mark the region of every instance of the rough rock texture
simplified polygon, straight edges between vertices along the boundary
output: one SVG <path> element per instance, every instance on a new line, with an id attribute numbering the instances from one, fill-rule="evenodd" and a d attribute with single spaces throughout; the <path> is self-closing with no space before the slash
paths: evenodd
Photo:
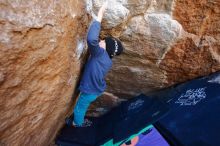
<path id="1" fill-rule="evenodd" d="M 15 1 L 1 0 L 0 3 L 0 116 L 0 146 L 44 146 L 50 143 L 63 123 L 65 115 L 70 110 L 72 95 L 79 77 L 81 60 L 84 47 L 85 34 L 88 22 L 84 7 L 84 3 L 80 0 L 63 0 L 59 1 L 49 0 L 44 1 L 28 0 L 21 0 Z"/>
<path id="2" fill-rule="evenodd" d="M 190 1 L 178 0 L 175 4 L 175 8 L 173 12 L 173 16 L 183 27 L 185 31 L 183 38 L 179 40 L 174 46 L 173 44 L 171 51 L 167 53 L 165 58 L 162 62 L 160 67 L 166 70 L 169 83 L 172 84 L 194 78 L 199 76 L 203 76 L 215 71 L 220 70 L 220 1 L 218 0 L 208 1 L 210 0 Z"/>
<path id="3" fill-rule="evenodd" d="M 130 97 L 132 95 L 136 95 L 141 92 L 147 93 L 147 92 L 162 88 L 200 76 L 207 75 L 220 69 L 220 4 L 218 0 L 208 1 L 210 0 L 200 0 L 195 2 L 188 0 L 179 0 L 175 1 L 171 0 L 167 0 L 163 1 L 159 0 L 140 0 L 136 1 L 132 0 L 114 0 L 114 6 L 111 0 L 104 19 L 102 36 L 111 35 L 121 39 L 126 49 L 125 53 L 121 56 L 114 59 L 114 66 L 111 72 L 107 77 L 108 87 L 107 91 L 124 98 Z M 87 0 L 87 11 L 94 16 L 104 0 Z"/>
<path id="4" fill-rule="evenodd" d="M 95 18 L 99 8 L 105 0 L 62 0 L 58 1 L 52 0 L 41 1 L 33 0 L 0 0 L 0 7 L 0 116 L 0 145 L 11 146 L 44 146 L 50 144 L 54 138 L 62 124 L 67 113 L 72 111 L 73 102 L 71 97 L 75 92 L 80 73 L 81 65 L 86 57 L 84 53 L 86 32 L 90 19 L 86 12 L 90 15 Z M 102 24 L 102 28 L 101 38 L 107 35 L 111 35 L 121 39 L 126 49 L 123 55 L 113 59 L 113 68 L 107 77 L 108 88 L 106 93 L 91 106 L 88 115 L 97 116 L 104 113 L 123 100 L 119 98 L 129 98 L 142 92 L 146 93 L 200 76 L 206 75 L 212 72 L 220 70 L 220 4 L 219 0 L 198 0 L 198 1 L 186 0 L 109 0 L 109 5 Z"/>
<path id="5" fill-rule="evenodd" d="M 114 107 L 121 103 L 123 101 L 125 101 L 125 99 L 122 99 L 118 97 L 113 95 L 113 94 L 106 92 L 104 92 L 102 96 L 98 97 L 94 102 L 95 103 L 92 103 L 88 111 L 87 115 L 90 116 L 94 117 L 98 117 L 104 114 L 109 111 Z"/>

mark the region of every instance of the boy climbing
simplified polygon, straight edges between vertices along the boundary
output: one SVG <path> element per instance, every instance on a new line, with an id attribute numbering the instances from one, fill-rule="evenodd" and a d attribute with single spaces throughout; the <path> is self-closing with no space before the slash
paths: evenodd
<path id="1" fill-rule="evenodd" d="M 83 126 L 85 114 L 91 102 L 92 102 L 99 96 L 103 93 L 106 88 L 106 83 L 104 79 L 108 71 L 111 69 L 112 65 L 112 61 L 111 59 L 115 56 L 120 55 L 123 51 L 123 47 L 121 43 L 118 39 L 111 37 L 107 37 L 103 40 L 99 41 L 99 37 L 101 26 L 101 22 L 105 11 L 107 6 L 106 2 L 99 10 L 98 14 L 97 19 L 93 21 L 89 29 L 87 37 L 87 42 L 89 50 L 90 56 L 85 66 L 85 69 L 83 75 L 81 79 L 79 88 L 80 92 L 80 94 L 77 102 L 74 108 L 73 113 L 73 118 L 72 125 L 75 126 Z"/>

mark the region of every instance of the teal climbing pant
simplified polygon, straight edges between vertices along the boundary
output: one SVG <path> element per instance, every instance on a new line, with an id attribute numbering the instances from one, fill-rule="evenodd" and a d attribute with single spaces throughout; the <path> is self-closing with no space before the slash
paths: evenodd
<path id="1" fill-rule="evenodd" d="M 88 108 L 91 103 L 92 102 L 100 95 L 92 94 L 80 93 L 79 99 L 78 100 L 75 106 L 73 111 L 74 115 L 74 123 L 79 126 L 81 126 L 83 124 L 85 115 Z"/>

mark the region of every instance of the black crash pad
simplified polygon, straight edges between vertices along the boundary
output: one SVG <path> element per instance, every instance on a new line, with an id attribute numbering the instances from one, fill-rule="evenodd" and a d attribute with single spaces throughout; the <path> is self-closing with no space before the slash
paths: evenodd
<path id="1" fill-rule="evenodd" d="M 163 118 L 158 121 L 155 125 L 167 140 L 174 145 L 179 146 L 220 146 L 220 72 L 215 73 L 209 76 L 197 79 L 173 87 L 156 94 L 153 96 L 162 97 L 166 97 L 166 101 L 170 108 L 170 112 Z"/>
<path id="2" fill-rule="evenodd" d="M 156 99 L 148 97 L 143 94 L 140 95 L 122 103 L 117 107 L 112 110 L 106 114 L 98 118 L 86 117 L 93 122 L 92 123 L 91 126 L 87 127 L 76 128 L 65 126 L 61 131 L 56 140 L 56 143 L 61 146 L 97 146 L 105 143 L 111 139 L 113 139 L 114 143 L 122 141 L 132 135 L 136 133 L 149 125 L 154 123 L 168 112 L 168 107 L 163 103 Z"/>

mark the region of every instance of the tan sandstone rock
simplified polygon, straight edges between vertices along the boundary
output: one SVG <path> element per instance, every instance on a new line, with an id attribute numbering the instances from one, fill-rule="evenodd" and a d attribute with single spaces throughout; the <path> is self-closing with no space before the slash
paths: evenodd
<path id="1" fill-rule="evenodd" d="M 220 50 L 219 43 L 220 17 L 219 10 L 220 8 L 218 0 L 213 1 L 201 0 L 196 2 L 188 0 L 179 0 L 175 1 L 171 0 L 162 1 L 158 0 L 140 0 L 136 1 L 128 0 L 115 0 L 116 4 L 121 7 L 121 5 L 127 8 L 129 13 L 129 16 L 123 19 L 117 19 L 117 27 L 111 28 L 108 24 L 114 23 L 115 15 L 119 16 L 123 14 L 123 8 L 119 11 L 115 9 L 111 9 L 111 5 L 108 7 L 106 16 L 104 18 L 102 37 L 110 35 L 120 38 L 126 48 L 125 53 L 121 56 L 113 59 L 113 68 L 107 78 L 108 86 L 107 91 L 121 97 L 125 98 L 139 94 L 141 92 L 146 93 L 150 91 L 162 88 L 200 76 L 207 75 L 220 69 Z M 104 0 L 93 0 L 94 11 L 99 7 Z"/>
<path id="2" fill-rule="evenodd" d="M 82 55 L 84 51 L 86 31 L 88 22 L 84 7 L 84 3 L 79 0 L 67 0 L 55 1 L 51 0 L 41 1 L 32 1 L 26 0 L 10 1 L 4 0 L 0 2 L 0 93 L 0 146 L 42 146 L 51 143 L 60 127 L 64 122 L 64 117 L 71 108 L 72 100 L 72 95 L 78 81 L 82 59 Z"/>
<path id="3" fill-rule="evenodd" d="M 81 67 L 86 58 L 85 51 L 86 45 L 85 41 L 87 28 L 90 22 L 89 16 L 95 18 L 98 10 L 105 0 L 66 0 L 56 1 L 52 0 L 38 1 L 18 0 L 14 1 L 2 0 L 0 4 L 0 96 L 0 145 L 11 146 L 33 146 L 43 146 L 51 144 L 60 128 L 64 122 L 64 117 L 72 111 L 73 100 L 71 96 L 76 94 L 77 83 L 79 80 Z M 89 114 L 95 116 L 102 114 L 125 99 L 138 94 L 141 92 L 145 93 L 159 89 L 200 76 L 207 75 L 220 69 L 220 4 L 219 0 L 200 0 L 196 1 L 188 0 L 110 0 L 102 25 L 101 38 L 107 35 L 111 35 L 121 39 L 126 49 L 123 55 L 113 59 L 113 67 L 107 77 L 107 92 L 90 106 Z"/>
<path id="4" fill-rule="evenodd" d="M 207 75 L 210 73 L 220 70 L 220 8 L 220 1 L 218 0 L 211 1 L 205 0 L 196 1 L 184 0 L 177 0 L 174 6 L 173 17 L 182 25 L 184 30 L 185 30 L 184 37 L 178 41 L 174 46 L 173 44 L 171 51 L 167 53 L 166 58 L 162 61 L 161 66 L 167 73 L 168 80 L 170 84 L 174 84 L 178 82 L 181 82 L 201 76 Z"/>

